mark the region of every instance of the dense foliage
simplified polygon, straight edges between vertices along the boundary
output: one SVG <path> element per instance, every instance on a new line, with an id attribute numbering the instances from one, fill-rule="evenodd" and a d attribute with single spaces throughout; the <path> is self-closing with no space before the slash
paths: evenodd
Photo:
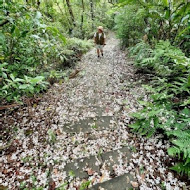
<path id="1" fill-rule="evenodd" d="M 147 44 L 141 43 L 130 49 L 136 59 L 136 66 L 140 69 L 142 69 L 144 73 L 147 68 L 149 73 L 154 74 L 151 82 L 151 86 L 145 86 L 147 90 L 150 94 L 150 102 L 146 102 L 140 101 L 139 102 L 144 108 L 137 113 L 133 113 L 133 117 L 137 119 L 135 123 L 130 126 L 134 131 L 138 132 L 143 135 L 150 136 L 158 132 L 164 133 L 171 141 L 173 145 L 168 151 L 169 154 L 173 156 L 178 155 L 178 158 L 184 160 L 184 164 L 179 164 L 172 168 L 176 170 L 176 171 L 190 175 L 189 158 L 190 157 L 188 145 L 189 144 L 190 136 L 189 124 L 190 120 L 189 98 L 190 92 L 190 68 L 189 59 L 183 54 L 181 50 L 175 47 L 171 46 L 168 41 L 160 41 L 156 46 L 154 50 L 150 50 L 150 47 L 147 47 Z M 143 48 L 143 55 L 139 47 Z M 149 56 L 148 58 L 145 52 L 148 52 Z"/>
<path id="2" fill-rule="evenodd" d="M 182 48 L 184 52 L 189 53 L 190 45 L 189 40 L 190 20 L 189 22 L 190 12 L 190 6 L 187 0 L 174 1 L 176 0 L 149 0 L 120 0 L 119 8 L 119 12 L 116 18 L 116 26 L 118 37 L 122 39 L 122 43 L 126 46 L 133 45 L 137 43 L 143 36 L 146 41 L 152 45 L 154 45 L 160 40 L 165 40 L 169 39 L 172 45 L 178 46 Z"/>
<path id="3" fill-rule="evenodd" d="M 15 101 L 19 101 L 23 95 L 32 95 L 40 92 L 46 89 L 48 85 L 48 81 L 52 82 L 56 78 L 65 77 L 65 68 L 73 65 L 73 63 L 80 59 L 82 53 L 87 51 L 92 46 L 92 42 L 86 39 L 92 38 L 96 26 L 100 24 L 104 26 L 109 23 L 109 17 L 105 13 L 109 6 L 108 2 L 101 3 L 101 1 L 94 2 L 92 1 L 83 1 L 78 2 L 62 1 L 7 1 L 1 0 L 0 3 L 0 59 L 0 100 Z M 103 9 L 106 11 L 101 11 Z"/>
<path id="4" fill-rule="evenodd" d="M 190 43 L 190 2 L 183 0 L 177 1 L 171 0 L 149 1 L 137 0 L 139 1 L 121 0 L 119 6 L 119 10 L 115 20 L 116 24 L 115 28 L 118 36 L 121 40 L 123 46 L 131 46 L 129 49 L 131 55 L 134 59 L 138 72 L 151 76 L 150 84 L 144 86 L 147 91 L 150 95 L 150 99 L 148 103 L 139 99 L 139 104 L 143 105 L 143 109 L 132 115 L 136 121 L 130 125 L 134 132 L 137 132 L 148 137 L 160 132 L 171 141 L 171 146 L 168 150 L 169 155 L 173 156 L 177 156 L 178 163 L 171 168 L 179 173 L 188 175 L 190 178 L 190 150 L 189 146 L 190 142 L 190 103 L 189 99 L 190 93 L 190 61 L 189 57 Z"/>
<path id="5" fill-rule="evenodd" d="M 123 47 L 129 47 L 130 54 L 135 60 L 134 64 L 138 71 L 144 74 L 151 76 L 150 84 L 144 87 L 150 95 L 150 102 L 138 101 L 144 107 L 138 112 L 133 114 L 135 121 L 130 127 L 136 132 L 149 137 L 157 133 L 162 132 L 171 142 L 171 146 L 168 150 L 169 155 L 177 157 L 178 163 L 172 169 L 182 174 L 190 175 L 190 102 L 189 98 L 190 92 L 190 4 L 188 0 L 121 0 L 117 1 L 93 0 L 68 0 L 64 1 L 60 0 L 28 0 L 24 1 L 18 0 L 0 0 L 0 101 L 20 101 L 23 96 L 30 96 L 43 91 L 47 89 L 49 83 L 53 83 L 55 79 L 67 78 L 67 73 L 66 68 L 73 65 L 81 56 L 85 52 L 92 46 L 92 38 L 97 25 L 101 25 L 107 28 L 114 28 Z"/>

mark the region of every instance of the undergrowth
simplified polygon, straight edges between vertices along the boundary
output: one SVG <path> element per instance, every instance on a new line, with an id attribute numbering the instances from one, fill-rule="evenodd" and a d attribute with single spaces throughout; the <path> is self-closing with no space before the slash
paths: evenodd
<path id="1" fill-rule="evenodd" d="M 145 74 L 151 72 L 153 76 L 150 84 L 144 86 L 150 98 L 150 102 L 138 101 L 144 108 L 131 115 L 135 118 L 135 122 L 129 126 L 135 132 L 145 136 L 150 137 L 161 131 L 170 140 L 171 144 L 170 148 L 168 150 L 169 155 L 177 158 L 178 162 L 171 169 L 182 175 L 186 175 L 190 178 L 190 102 L 189 98 L 190 92 L 190 61 L 180 49 L 171 45 L 169 41 L 159 41 L 153 49 L 147 43 L 143 42 L 138 43 L 138 44 L 130 49 L 130 53 L 133 57 L 135 61 L 135 66 Z"/>
<path id="2" fill-rule="evenodd" d="M 22 96 L 32 96 L 46 90 L 50 84 L 58 78 L 65 78 L 65 71 L 68 67 L 72 67 L 76 61 L 80 60 L 82 54 L 86 52 L 92 45 L 92 42 L 88 40 L 83 40 L 68 36 L 66 32 L 60 31 L 49 19 L 43 12 L 35 8 L 28 9 L 27 4 L 9 1 L 0 1 L 0 12 L 1 14 L 0 23 L 2 23 L 0 27 L 0 101 L 7 102 L 20 101 Z"/>

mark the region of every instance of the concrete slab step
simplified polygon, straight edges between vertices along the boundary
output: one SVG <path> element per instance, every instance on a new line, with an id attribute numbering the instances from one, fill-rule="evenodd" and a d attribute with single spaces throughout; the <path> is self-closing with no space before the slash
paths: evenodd
<path id="1" fill-rule="evenodd" d="M 105 107 L 95 106 L 88 106 L 90 105 L 86 106 L 79 107 L 79 111 L 81 115 L 87 114 L 86 113 L 86 112 L 90 113 L 94 113 L 95 116 L 99 116 L 99 117 L 105 114 L 104 111 L 105 113 L 106 108 Z"/>
<path id="2" fill-rule="evenodd" d="M 110 128 L 110 122 L 112 118 L 111 116 L 99 116 L 95 117 L 90 117 L 73 124 L 71 123 L 68 124 L 63 126 L 63 130 L 68 133 L 72 133 L 87 132 L 91 132 L 93 130 L 102 130 L 108 128 Z"/>
<path id="3" fill-rule="evenodd" d="M 101 158 L 103 163 L 108 170 L 114 175 L 114 167 L 117 165 L 121 164 L 125 164 L 126 166 L 130 164 L 129 163 L 131 158 L 131 152 L 129 148 L 127 147 L 123 147 L 123 148 L 116 150 L 114 150 L 110 152 L 106 152 L 102 154 L 101 153 Z"/>
<path id="4" fill-rule="evenodd" d="M 73 175 L 73 177 L 79 177 L 81 179 L 88 178 L 89 176 L 87 170 L 87 168 L 90 168 L 92 171 L 100 173 L 100 169 L 102 162 L 101 158 L 98 154 L 98 156 L 92 156 L 78 159 L 71 163 L 69 163 L 65 166 L 64 171 L 66 171 L 67 175 L 68 176 Z"/>
<path id="5" fill-rule="evenodd" d="M 63 171 L 65 171 L 68 177 L 69 176 L 72 174 L 72 175 L 81 179 L 87 179 L 91 174 L 88 172 L 88 168 L 91 172 L 101 174 L 101 169 L 108 171 L 109 171 L 110 175 L 110 178 L 112 178 L 116 176 L 115 170 L 117 167 L 117 165 L 122 164 L 126 167 L 128 166 L 130 161 L 131 155 L 130 149 L 127 147 L 122 147 L 122 148 L 108 152 L 102 153 L 101 152 L 97 155 L 92 156 L 88 157 L 80 158 L 70 163 L 66 164 L 66 165 Z"/>
<path id="6" fill-rule="evenodd" d="M 134 190 L 139 188 L 134 188 L 131 183 L 131 182 L 135 182 L 135 181 L 132 175 L 128 174 L 123 174 L 125 175 L 119 176 L 114 178 L 99 184 L 94 185 L 93 187 L 89 188 L 89 190 Z"/>

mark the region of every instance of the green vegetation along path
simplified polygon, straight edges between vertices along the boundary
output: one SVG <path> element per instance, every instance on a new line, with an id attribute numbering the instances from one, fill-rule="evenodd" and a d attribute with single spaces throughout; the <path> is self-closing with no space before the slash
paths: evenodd
<path id="1" fill-rule="evenodd" d="M 171 160 L 166 152 L 168 142 L 157 137 L 154 137 L 147 140 L 130 133 L 128 125 L 131 121 L 130 114 L 139 108 L 138 98 L 146 100 L 148 96 L 144 94 L 141 82 L 143 78 L 136 75 L 131 60 L 126 58 L 126 53 L 119 50 L 119 43 L 111 32 L 108 41 L 105 47 L 105 55 L 99 59 L 96 56 L 95 49 L 93 49 L 85 55 L 77 66 L 79 73 L 71 79 L 61 84 L 56 84 L 42 97 L 40 102 L 32 103 L 29 107 L 20 108 L 16 111 L 9 110 L 2 114 L 3 122 L 3 127 L 13 132 L 9 134 L 10 142 L 8 146 L 2 142 L 0 166 L 0 189 L 22 189 L 27 188 L 56 189 L 82 190 L 88 188 L 94 190 L 111 190 L 142 189 L 162 189 L 163 185 L 167 189 L 179 189 L 186 188 L 186 184 L 178 178 L 169 170 L 167 165 Z M 7 134 L 3 134 L 5 139 Z"/>

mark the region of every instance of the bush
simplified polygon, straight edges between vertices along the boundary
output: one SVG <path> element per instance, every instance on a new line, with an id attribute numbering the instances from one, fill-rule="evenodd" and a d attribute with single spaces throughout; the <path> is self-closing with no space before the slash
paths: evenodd
<path id="1" fill-rule="evenodd" d="M 91 47 L 92 43 L 86 40 L 80 40 L 76 38 L 66 38 L 50 21 L 40 12 L 34 8 L 28 9 L 28 7 L 24 4 L 16 2 L 11 2 L 8 1 L 4 2 L 0 2 L 0 12 L 3 15 L 0 19 L 7 22 L 0 27 L 0 94 L 0 100 L 6 99 L 8 101 L 18 101 L 22 95 L 31 95 L 40 92 L 45 89 L 48 85 L 43 76 L 43 73 L 62 68 L 64 68 L 80 59 L 82 53 L 86 52 Z"/>
<path id="2" fill-rule="evenodd" d="M 138 6 L 134 5 L 129 5 L 119 10 L 119 12 L 116 16 L 115 21 L 116 25 L 115 26 L 117 36 L 122 40 L 122 46 L 127 47 L 135 44 L 141 39 L 144 34 L 145 26 L 144 20 L 146 12 L 144 8 L 139 9 Z"/>
<path id="3" fill-rule="evenodd" d="M 136 66 L 142 69 L 147 70 L 152 70 L 152 68 L 155 75 L 162 77 L 168 77 L 168 79 L 173 78 L 176 76 L 183 75 L 189 73 L 190 67 L 190 61 L 180 49 L 171 45 L 169 41 L 164 41 L 160 40 L 156 45 L 154 50 L 146 43 L 142 42 L 131 48 L 130 49 L 130 54 L 135 56 L 136 62 Z"/>
<path id="4" fill-rule="evenodd" d="M 152 79 L 151 86 L 145 86 L 149 94 L 150 92 L 150 102 L 138 101 L 143 107 L 143 109 L 131 115 L 136 119 L 134 123 L 130 125 L 134 132 L 150 137 L 161 130 L 171 141 L 171 146 L 168 150 L 169 155 L 178 157 L 179 161 L 176 165 L 171 168 L 179 173 L 190 175 L 190 154 L 189 150 L 190 136 L 190 110 L 188 107 L 190 103 L 188 98 L 190 94 L 190 67 L 189 60 L 181 50 L 171 45 L 169 41 L 159 41 L 153 50 L 147 43 L 142 42 L 130 49 L 130 53 L 134 56 L 135 64 L 139 70 L 148 71 L 152 73 L 154 77 Z"/>
<path id="5" fill-rule="evenodd" d="M 137 0 L 139 1 L 124 0 L 120 0 L 118 6 L 117 12 L 119 12 L 116 18 L 116 28 L 118 36 L 122 41 L 123 45 L 128 46 L 136 44 L 137 40 L 143 36 L 146 41 L 147 41 L 151 44 L 160 40 L 169 40 L 173 45 L 178 46 L 183 49 L 187 56 L 190 50 L 189 36 L 190 32 L 189 27 L 189 15 L 190 7 L 188 2 L 182 1 L 175 1 L 172 3 L 169 1 L 145 1 Z"/>

